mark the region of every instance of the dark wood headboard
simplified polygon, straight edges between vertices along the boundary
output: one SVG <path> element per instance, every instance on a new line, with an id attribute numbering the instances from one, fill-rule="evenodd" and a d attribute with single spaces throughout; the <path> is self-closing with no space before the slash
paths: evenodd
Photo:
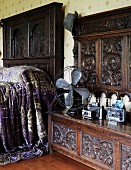
<path id="1" fill-rule="evenodd" d="M 3 61 L 3 65 L 7 67 L 18 65 L 31 65 L 40 68 L 49 72 L 53 79 L 54 79 L 57 73 L 63 68 L 64 64 L 64 59 L 63 55 L 64 51 L 64 40 L 63 31 L 64 33 L 63 22 L 64 12 L 62 6 L 64 4 L 55 2 L 29 11 L 10 17 L 2 20 L 3 24 L 3 36 L 4 44 Z"/>
<path id="2" fill-rule="evenodd" d="M 123 8 L 105 12 L 83 17 L 76 19 L 74 26 L 73 34 L 74 38 L 74 58 L 75 64 L 87 71 L 89 75 L 88 82 L 88 86 L 96 95 L 104 92 L 108 96 L 112 95 L 114 92 L 117 96 L 119 98 L 127 94 L 131 100 L 131 7 Z"/>

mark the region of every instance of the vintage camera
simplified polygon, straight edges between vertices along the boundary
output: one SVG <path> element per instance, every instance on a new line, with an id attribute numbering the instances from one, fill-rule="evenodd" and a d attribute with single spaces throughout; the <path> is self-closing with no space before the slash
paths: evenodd
<path id="1" fill-rule="evenodd" d="M 125 109 L 116 107 L 114 104 L 113 106 L 109 107 L 106 108 L 107 113 L 106 118 L 108 120 L 119 122 L 125 122 L 126 117 L 126 113 Z"/>
<path id="2" fill-rule="evenodd" d="M 102 109 L 103 108 L 99 106 L 99 103 L 93 103 L 91 104 L 90 104 L 83 108 L 82 113 L 83 120 L 84 119 L 103 119 Z"/>

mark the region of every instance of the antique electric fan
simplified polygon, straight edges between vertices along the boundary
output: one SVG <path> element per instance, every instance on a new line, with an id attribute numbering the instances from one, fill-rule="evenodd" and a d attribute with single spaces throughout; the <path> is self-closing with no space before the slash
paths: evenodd
<path id="1" fill-rule="evenodd" d="M 88 89 L 84 86 L 86 86 L 86 80 L 88 76 L 83 70 L 77 67 L 73 66 L 69 66 L 60 71 L 60 72 L 56 77 L 55 85 L 56 87 L 56 97 L 58 102 L 64 107 L 68 109 L 68 113 L 73 113 L 73 114 L 79 111 L 83 106 L 87 104 L 90 97 L 90 93 Z"/>

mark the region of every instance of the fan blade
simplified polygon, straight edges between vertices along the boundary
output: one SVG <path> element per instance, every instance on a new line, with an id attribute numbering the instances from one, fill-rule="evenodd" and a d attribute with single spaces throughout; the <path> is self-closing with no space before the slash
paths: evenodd
<path id="1" fill-rule="evenodd" d="M 65 104 L 67 108 L 71 108 L 73 105 L 73 88 L 68 94 L 65 99 Z"/>
<path id="2" fill-rule="evenodd" d="M 72 84 L 75 85 L 78 83 L 82 75 L 82 73 L 80 69 L 74 69 L 71 74 L 72 80 Z"/>
<path id="3" fill-rule="evenodd" d="M 56 86 L 57 88 L 61 88 L 69 90 L 71 89 L 70 85 L 71 86 L 67 81 L 62 78 L 59 78 L 56 82 Z"/>
<path id="4" fill-rule="evenodd" d="M 86 98 L 88 98 L 90 94 L 89 90 L 86 88 L 74 88 L 75 91 L 83 97 Z"/>

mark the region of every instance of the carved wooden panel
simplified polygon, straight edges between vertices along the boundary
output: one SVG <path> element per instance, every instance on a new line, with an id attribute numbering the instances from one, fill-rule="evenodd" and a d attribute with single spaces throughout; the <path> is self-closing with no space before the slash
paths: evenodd
<path id="1" fill-rule="evenodd" d="M 122 42 L 122 37 L 114 37 L 116 38 L 111 37 L 110 38 L 102 40 L 102 50 L 101 67 L 101 85 L 107 85 L 118 86 L 122 86 L 122 71 L 123 73 L 122 67 L 123 59 Z"/>
<path id="2" fill-rule="evenodd" d="M 98 161 L 103 164 L 105 164 L 110 167 L 113 168 L 113 143 L 112 141 L 104 140 L 104 139 L 92 136 L 83 132 L 82 135 L 82 155 L 83 155 L 92 159 Z"/>
<path id="3" fill-rule="evenodd" d="M 128 60 L 129 66 L 128 64 L 129 69 L 128 78 L 128 87 L 131 88 L 131 36 L 128 36 L 129 48 L 129 53 Z"/>
<path id="4" fill-rule="evenodd" d="M 45 56 L 48 54 L 49 56 L 49 43 L 46 44 L 45 41 L 46 43 L 46 36 L 44 32 L 44 29 L 46 29 L 41 27 L 42 24 L 43 26 L 45 25 L 43 21 L 42 23 L 42 19 L 39 19 L 37 23 L 33 23 L 32 21 L 31 25 L 31 27 L 29 23 L 29 30 L 32 30 L 28 32 L 30 32 L 29 41 L 29 56 L 33 57 L 40 56 L 40 57 Z M 41 26 L 40 24 L 41 23 Z"/>
<path id="5" fill-rule="evenodd" d="M 96 14 L 94 15 L 87 16 L 82 18 L 78 19 L 78 23 L 77 21 L 74 27 L 74 34 L 78 36 L 83 35 L 94 33 L 106 32 L 111 31 L 117 30 L 117 31 L 125 29 L 130 29 L 131 27 L 131 9 L 130 7 L 126 7 L 128 8 L 118 9 L 114 10 Z"/>
<path id="6" fill-rule="evenodd" d="M 29 31 L 29 57 L 35 57 L 37 56 L 42 57 L 46 58 L 45 57 L 49 58 L 50 56 L 54 56 L 55 54 L 54 47 L 54 36 L 55 32 L 54 27 L 54 12 L 53 14 L 52 10 L 48 10 L 48 12 L 45 12 L 44 15 L 43 15 L 35 20 L 29 19 L 28 25 Z"/>
<path id="7" fill-rule="evenodd" d="M 25 34 L 25 30 L 24 25 L 22 22 L 24 20 L 19 20 L 19 22 L 18 23 L 20 24 L 17 24 L 15 19 L 14 23 L 10 23 L 8 26 L 9 32 L 7 33 L 7 37 L 8 37 L 10 38 L 6 39 L 8 49 L 7 47 L 6 51 L 7 49 L 7 53 L 6 58 L 14 58 L 25 57 L 25 53 L 24 53 L 25 51 L 24 46 L 25 36 L 24 38 Z"/>
<path id="8" fill-rule="evenodd" d="M 84 41 L 86 42 L 82 42 L 81 45 L 81 67 L 89 74 L 88 83 L 94 84 L 95 83 L 96 83 L 97 76 L 96 71 L 96 42 L 94 41 Z"/>
<path id="9" fill-rule="evenodd" d="M 128 95 L 131 101 L 131 20 L 130 22 L 131 16 L 131 7 L 126 7 L 128 8 L 124 8 L 97 14 L 87 16 L 76 19 L 73 31 L 74 41 L 79 43 L 81 47 L 80 49 L 78 45 L 78 52 L 74 54 L 75 60 L 75 65 L 82 65 L 89 73 L 91 78 L 93 75 L 94 77 L 90 79 L 92 80 L 87 82 L 88 86 L 94 90 L 96 96 L 99 92 L 99 96 L 103 91 L 106 95 L 108 99 L 111 95 L 111 93 L 117 94 L 117 99 L 121 98 L 121 96 Z M 95 54 L 91 55 L 93 49 L 88 47 L 91 42 L 95 42 L 94 48 L 95 47 L 94 53 Z M 93 69 L 95 65 L 97 67 L 93 70 L 97 72 L 95 73 L 89 71 L 89 67 Z M 74 53 L 77 51 L 76 46 L 75 47 Z M 84 58 L 88 58 L 88 62 L 86 59 Z"/>
<path id="10" fill-rule="evenodd" d="M 74 129 L 67 127 L 57 124 L 54 124 L 53 127 L 53 142 L 65 147 L 66 148 L 76 152 L 76 131 Z"/>
<path id="11" fill-rule="evenodd" d="M 86 23 L 81 26 L 77 33 L 79 35 L 85 35 L 90 33 L 101 32 L 109 31 L 118 30 L 124 29 L 131 28 L 131 13 L 130 16 L 126 16 L 122 17 L 124 16 L 120 17 L 122 16 L 118 17 L 118 16 L 115 18 L 110 18 L 106 19 L 103 17 L 104 18 L 93 22 L 90 22 L 90 18 L 88 21 L 89 21 L 89 25 L 91 26 L 87 27 Z M 75 31 L 77 31 L 76 29 Z"/>
<path id="12" fill-rule="evenodd" d="M 25 65 L 35 65 L 35 64 L 40 68 L 44 69 L 47 62 L 48 68 L 48 70 L 52 78 L 54 79 L 56 75 L 63 67 L 64 66 L 63 43 L 64 36 L 63 35 L 64 31 L 63 24 L 63 18 L 62 3 L 58 3 L 54 2 L 53 3 L 22 13 L 2 20 L 3 24 L 4 36 L 3 41 L 4 39 L 4 46 L 3 65 L 8 67 L 9 66 L 20 65 L 24 64 Z"/>
<path id="13" fill-rule="evenodd" d="M 131 168 L 131 147 L 126 145 L 122 144 L 122 149 L 121 153 L 122 151 L 121 165 L 121 169 L 124 170 L 130 170 Z"/>
<path id="14" fill-rule="evenodd" d="M 56 112 L 55 114 L 49 114 L 49 134 L 49 148 L 57 151 L 83 163 L 88 165 L 95 169 L 104 170 L 131 170 L 131 143 L 130 145 L 131 137 L 131 123 L 120 124 L 116 124 L 112 122 L 105 120 L 84 120 L 77 115 L 71 115 L 67 114 L 67 110 L 63 111 L 64 110 Z M 71 146 L 71 145 L 73 146 L 73 151 Z M 71 152 L 74 151 L 76 152 Z"/>
<path id="15" fill-rule="evenodd" d="M 22 32 L 24 31 L 21 32 L 21 29 L 15 29 L 13 32 L 11 42 L 11 49 L 12 47 L 11 53 L 11 57 L 14 57 L 12 58 L 23 56 L 24 58 L 24 35 L 20 33 L 24 33 Z"/>

